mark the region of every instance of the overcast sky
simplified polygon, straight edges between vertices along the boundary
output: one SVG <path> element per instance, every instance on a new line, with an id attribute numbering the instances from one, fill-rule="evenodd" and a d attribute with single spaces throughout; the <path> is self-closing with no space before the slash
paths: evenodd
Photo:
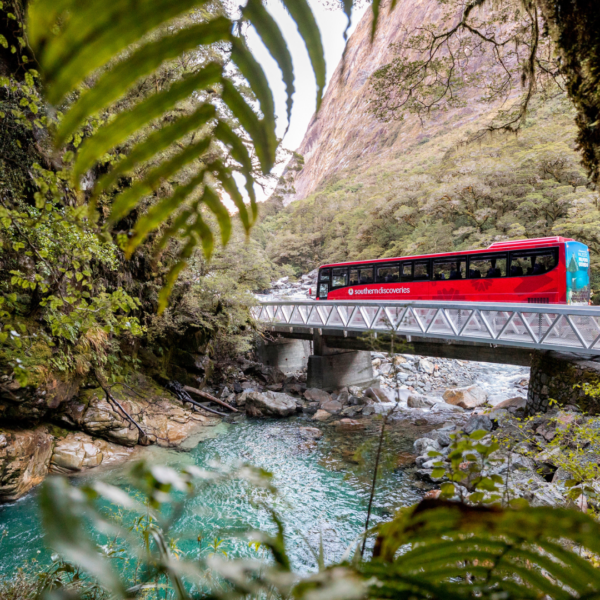
<path id="1" fill-rule="evenodd" d="M 296 91 L 290 129 L 283 142 L 286 149 L 295 150 L 299 146 L 315 109 L 316 87 L 315 80 L 304 44 L 291 17 L 287 14 L 281 3 L 276 0 L 269 0 L 267 7 L 280 26 L 289 46 L 294 63 Z M 347 23 L 347 19 L 342 10 L 326 10 L 318 0 L 309 0 L 320 29 L 326 56 L 328 82 L 333 74 L 342 55 L 344 44 L 343 33 Z M 252 29 L 249 35 L 249 43 L 255 55 L 265 70 L 275 97 L 275 106 L 278 119 L 278 136 L 285 132 L 286 120 L 285 89 L 278 66 Z M 356 10 L 353 16 L 352 31 L 366 10 L 366 5 L 361 9 Z"/>

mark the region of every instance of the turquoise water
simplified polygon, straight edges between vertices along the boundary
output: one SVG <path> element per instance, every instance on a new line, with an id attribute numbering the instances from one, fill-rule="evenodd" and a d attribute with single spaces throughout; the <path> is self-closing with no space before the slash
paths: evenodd
<path id="1" fill-rule="evenodd" d="M 229 481 L 200 490 L 186 501 L 183 513 L 175 528 L 179 548 L 190 557 L 209 552 L 208 543 L 217 538 L 223 541 L 220 547 L 230 556 L 254 555 L 243 533 L 253 528 L 274 529 L 267 511 L 254 505 L 252 500 L 267 499 L 282 517 L 285 524 L 289 552 L 296 569 L 309 570 L 316 566 L 308 544 L 317 549 L 321 536 L 328 561 L 337 560 L 362 531 L 366 515 L 376 435 L 381 423 L 375 422 L 358 431 L 340 432 L 337 428 L 320 426 L 325 436 L 316 443 L 301 439 L 297 427 L 313 422 L 248 420 L 241 418 L 238 423 L 223 423 L 206 431 L 212 438 L 206 439 L 187 452 L 150 447 L 141 454 L 154 463 L 167 464 L 176 468 L 192 463 L 207 469 L 215 460 L 229 466 L 243 461 L 273 472 L 278 494 L 274 499 L 240 481 Z M 37 509 L 37 492 L 15 503 L 0 508 L 0 572 L 5 575 L 34 560 L 46 565 L 51 553 L 45 546 Z M 396 509 L 419 500 L 423 493 L 397 465 L 397 453 L 410 450 L 413 437 L 401 424 L 395 423 L 386 437 L 382 472 L 374 502 L 373 523 L 391 516 Z M 83 482 L 98 476 L 111 483 L 126 486 L 127 465 L 106 472 L 86 475 L 75 480 Z"/>

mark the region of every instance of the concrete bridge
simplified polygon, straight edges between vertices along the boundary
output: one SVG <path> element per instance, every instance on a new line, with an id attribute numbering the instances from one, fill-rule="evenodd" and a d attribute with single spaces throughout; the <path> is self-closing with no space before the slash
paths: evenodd
<path id="1" fill-rule="evenodd" d="M 370 351 L 375 350 L 427 356 L 531 366 L 530 405 L 543 409 L 550 397 L 573 395 L 570 385 L 560 393 L 551 382 L 556 378 L 557 360 L 570 370 L 600 373 L 600 316 L 600 308 L 585 306 L 415 301 L 378 302 L 360 301 L 290 301 L 264 302 L 254 309 L 254 316 L 271 335 L 258 350 L 262 361 L 290 372 L 303 367 L 308 367 L 308 386 L 331 390 L 347 385 L 362 385 L 373 380 Z"/>

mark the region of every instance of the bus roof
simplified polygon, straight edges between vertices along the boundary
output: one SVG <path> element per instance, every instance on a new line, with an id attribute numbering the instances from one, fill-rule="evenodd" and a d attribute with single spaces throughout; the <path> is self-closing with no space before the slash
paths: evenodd
<path id="1" fill-rule="evenodd" d="M 426 259 L 438 257 L 457 256 L 461 256 L 466 254 L 485 253 L 490 251 L 526 249 L 541 247 L 555 246 L 564 243 L 574 241 L 573 239 L 556 236 L 555 237 L 535 238 L 530 239 L 495 242 L 485 249 L 467 250 L 453 252 L 432 254 L 397 257 L 389 257 L 380 259 L 342 262 L 322 265 L 318 268 L 336 267 L 340 266 L 385 263 L 400 260 L 407 260 Z"/>

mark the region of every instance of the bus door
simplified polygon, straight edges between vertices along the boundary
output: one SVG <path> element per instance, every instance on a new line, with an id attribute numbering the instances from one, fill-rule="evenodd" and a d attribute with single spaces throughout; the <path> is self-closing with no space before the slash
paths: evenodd
<path id="1" fill-rule="evenodd" d="M 590 283 L 590 259 L 588 247 L 581 242 L 565 242 L 566 276 L 566 296 L 567 304 L 584 305 L 588 305 L 591 296 Z"/>
<path id="2" fill-rule="evenodd" d="M 317 289 L 317 299 L 326 300 L 330 289 L 331 270 L 328 268 L 326 269 L 321 269 L 319 272 L 319 279 Z"/>

